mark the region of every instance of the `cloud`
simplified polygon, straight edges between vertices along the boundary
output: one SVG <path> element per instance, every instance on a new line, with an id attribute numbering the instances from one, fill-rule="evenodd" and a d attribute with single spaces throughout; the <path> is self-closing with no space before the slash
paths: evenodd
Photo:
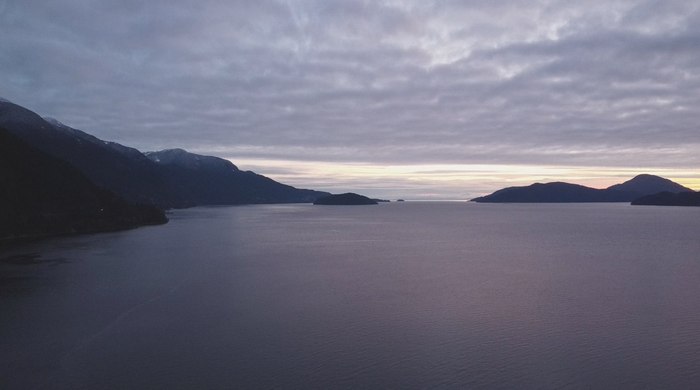
<path id="1" fill-rule="evenodd" d="M 327 1 L 323 0 L 275 1 L 66 1 L 0 0 L 0 95 L 95 135 L 149 150 L 170 147 L 181 147 L 238 159 L 300 161 L 385 165 L 476 164 L 689 169 L 698 166 L 700 86 L 700 14 L 698 3 L 683 1 L 592 1 L 584 3 L 557 1 Z"/>

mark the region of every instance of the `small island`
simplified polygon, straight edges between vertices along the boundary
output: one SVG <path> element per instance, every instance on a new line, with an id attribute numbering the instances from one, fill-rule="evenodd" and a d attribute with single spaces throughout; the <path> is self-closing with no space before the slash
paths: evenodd
<path id="1" fill-rule="evenodd" d="M 312 204 L 317 205 L 377 205 L 378 202 L 365 196 L 354 193 L 345 193 L 343 194 L 334 194 L 319 198 Z"/>

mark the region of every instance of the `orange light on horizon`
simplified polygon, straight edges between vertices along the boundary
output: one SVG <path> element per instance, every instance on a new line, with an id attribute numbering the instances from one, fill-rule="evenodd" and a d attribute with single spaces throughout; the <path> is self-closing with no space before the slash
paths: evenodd
<path id="1" fill-rule="evenodd" d="M 242 169 L 251 170 L 288 184 L 300 187 L 331 190 L 336 189 L 375 189 L 379 192 L 403 193 L 400 191 L 429 194 L 432 198 L 436 192 L 444 193 L 446 198 L 461 198 L 487 194 L 504 187 L 529 185 L 535 182 L 565 181 L 597 188 L 604 188 L 630 179 L 638 174 L 647 173 L 665 177 L 696 190 L 700 189 L 700 172 L 691 169 L 645 168 L 632 168 L 568 166 L 481 164 L 410 164 L 382 165 L 356 162 L 350 163 L 318 161 L 305 161 L 262 159 L 231 159 Z"/>

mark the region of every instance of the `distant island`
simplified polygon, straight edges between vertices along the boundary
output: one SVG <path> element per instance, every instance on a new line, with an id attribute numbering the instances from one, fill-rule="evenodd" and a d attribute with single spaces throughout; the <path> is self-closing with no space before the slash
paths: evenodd
<path id="1" fill-rule="evenodd" d="M 691 206 L 700 207 L 700 192 L 691 192 L 679 192 L 681 193 L 663 192 L 642 197 L 631 202 L 632 205 L 644 205 L 667 206 Z"/>
<path id="2" fill-rule="evenodd" d="M 354 193 L 346 193 L 342 194 L 329 195 L 318 199 L 312 204 L 317 205 L 374 205 L 378 204 L 378 202 L 365 196 Z"/>
<path id="3" fill-rule="evenodd" d="M 471 201 L 482 203 L 574 203 L 597 202 L 631 202 L 642 197 L 663 192 L 677 193 L 686 192 L 692 192 L 692 190 L 670 180 L 657 176 L 646 174 L 641 174 L 623 183 L 614 185 L 604 189 L 598 189 L 564 182 L 538 183 L 522 187 L 510 187 L 499 190 L 489 195 L 472 199 Z"/>

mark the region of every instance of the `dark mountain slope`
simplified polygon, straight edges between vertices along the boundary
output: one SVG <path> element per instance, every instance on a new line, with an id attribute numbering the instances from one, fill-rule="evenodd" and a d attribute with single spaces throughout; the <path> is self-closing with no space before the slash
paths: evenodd
<path id="1" fill-rule="evenodd" d="M 157 167 L 137 150 L 114 143 L 104 141 L 83 132 L 63 125 L 57 122 L 50 123 L 33 112 L 15 104 L 7 102 L 0 102 L 0 125 L 30 145 L 59 159 L 69 162 L 97 185 L 113 192 L 134 203 L 153 204 L 163 208 L 175 207 L 181 204 L 170 196 Z"/>
<path id="2" fill-rule="evenodd" d="M 605 189 L 596 189 L 580 185 L 560 182 L 546 183 L 537 183 L 523 187 L 511 187 L 499 190 L 489 195 L 472 199 L 472 201 L 486 203 L 567 203 L 590 202 L 630 202 L 639 197 L 664 191 L 681 192 L 690 190 L 670 180 L 656 176 L 643 174 L 625 182 Z"/>
<path id="3" fill-rule="evenodd" d="M 632 194 L 637 197 L 662 192 L 667 192 L 676 193 L 692 191 L 692 190 L 668 179 L 653 175 L 645 174 L 641 174 L 625 182 L 607 188 L 607 190 L 618 191 Z"/>
<path id="4" fill-rule="evenodd" d="M 22 107 L 6 101 L 0 101 L 0 125 L 30 145 L 53 156 L 71 164 L 97 185 L 111 191 L 133 203 L 152 204 L 162 208 L 187 207 L 196 205 L 312 202 L 327 193 L 299 189 L 279 183 L 255 173 L 242 171 L 226 160 L 214 157 L 196 155 L 179 149 L 150 153 L 148 157 L 139 151 L 113 142 L 104 141 L 79 130 L 68 127 L 53 119 L 45 119 Z"/>
<path id="5" fill-rule="evenodd" d="M 158 152 L 147 152 L 146 156 L 159 166 L 169 186 L 170 190 L 180 198 L 190 200 L 197 204 L 235 204 L 258 203 L 309 203 L 329 193 L 310 190 L 297 189 L 277 182 L 264 176 L 248 171 L 241 171 L 233 164 L 227 160 L 215 157 L 199 155 L 187 152 L 181 149 L 171 149 Z"/>
<path id="6" fill-rule="evenodd" d="M 533 203 L 564 203 L 587 202 L 622 202 L 629 201 L 624 193 L 613 191 L 600 190 L 579 185 L 560 182 L 554 182 L 552 183 L 537 183 L 524 187 L 510 187 L 497 191 L 490 195 L 473 199 L 474 202 L 491 203 L 508 203 L 512 202 Z"/>
<path id="7" fill-rule="evenodd" d="M 656 194 L 648 195 L 632 201 L 632 205 L 645 205 L 668 206 L 700 206 L 700 192 L 690 191 L 692 192 L 681 192 L 677 193 L 667 192 L 663 192 Z"/>
<path id="8" fill-rule="evenodd" d="M 90 182 L 87 178 L 71 165 L 34 148 L 0 128 L 0 240 L 24 237 L 32 237 L 58 234 L 96 232 L 124 229 L 147 224 L 158 224 L 168 222 L 163 212 L 152 206 L 144 206 L 132 205 L 110 192 L 99 188 Z"/>

